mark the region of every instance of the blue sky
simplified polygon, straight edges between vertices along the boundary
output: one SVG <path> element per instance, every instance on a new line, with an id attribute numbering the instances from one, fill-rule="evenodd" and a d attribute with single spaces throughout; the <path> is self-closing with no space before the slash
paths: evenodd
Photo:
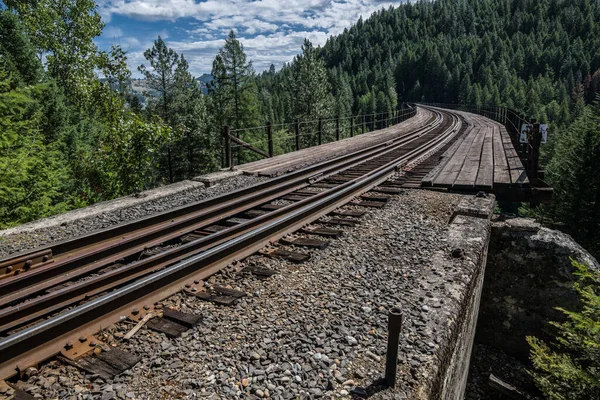
<path id="1" fill-rule="evenodd" d="M 143 53 L 160 34 L 167 44 L 188 59 L 192 73 L 198 76 L 204 73 L 210 73 L 212 62 L 230 28 L 235 30 L 256 70 L 260 72 L 273 64 L 278 68 L 290 61 L 299 51 L 304 38 L 308 38 L 316 45 L 323 45 L 329 36 L 338 34 L 356 22 L 360 16 L 367 17 L 377 10 L 392 5 L 398 5 L 400 1 L 392 2 L 376 0 L 340 0 L 336 1 L 318 0 L 162 0 L 97 0 L 100 12 L 106 24 L 103 34 L 96 41 L 101 49 L 109 49 L 111 44 L 121 44 L 129 53 L 129 63 L 134 76 L 139 77 L 137 67 L 144 62 Z"/>

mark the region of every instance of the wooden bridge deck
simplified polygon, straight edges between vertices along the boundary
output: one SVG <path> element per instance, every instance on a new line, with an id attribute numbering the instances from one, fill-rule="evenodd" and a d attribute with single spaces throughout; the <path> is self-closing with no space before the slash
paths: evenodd
<path id="1" fill-rule="evenodd" d="M 513 145 L 510 137 L 505 127 L 499 123 L 479 115 L 463 112 L 457 112 L 462 116 L 467 126 L 464 132 L 448 150 L 442 155 L 438 164 L 422 181 L 421 186 L 426 187 L 434 187 L 460 191 L 478 191 L 495 192 L 513 188 L 530 188 L 530 183 L 523 165 Z"/>

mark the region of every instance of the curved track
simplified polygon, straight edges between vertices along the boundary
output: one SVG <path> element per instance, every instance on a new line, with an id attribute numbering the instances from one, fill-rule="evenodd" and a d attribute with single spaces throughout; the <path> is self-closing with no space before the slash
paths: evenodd
<path id="1" fill-rule="evenodd" d="M 67 343 L 96 332 L 138 309 L 146 308 L 184 288 L 186 284 L 205 278 L 233 262 L 256 252 L 265 246 L 341 207 L 384 182 L 404 166 L 417 164 L 447 145 L 461 132 L 462 122 L 456 114 L 429 108 L 432 116 L 423 127 L 390 141 L 302 169 L 251 187 L 69 241 L 23 253 L 0 261 L 0 297 L 0 379 L 7 378 L 61 351 Z M 291 204 L 282 205 L 281 198 Z"/>

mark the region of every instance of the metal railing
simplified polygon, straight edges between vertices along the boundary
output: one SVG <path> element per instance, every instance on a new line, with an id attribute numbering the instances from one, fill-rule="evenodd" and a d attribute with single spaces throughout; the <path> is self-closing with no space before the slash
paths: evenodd
<path id="1" fill-rule="evenodd" d="M 392 126 L 404 121 L 415 115 L 417 109 L 407 104 L 403 105 L 392 112 L 373 113 L 344 117 L 330 117 L 307 120 L 297 120 L 289 123 L 273 124 L 269 122 L 261 126 L 239 129 L 232 129 L 227 126 L 223 126 L 224 150 L 224 167 L 229 168 L 243 163 L 284 154 L 302 149 L 340 140 Z"/>

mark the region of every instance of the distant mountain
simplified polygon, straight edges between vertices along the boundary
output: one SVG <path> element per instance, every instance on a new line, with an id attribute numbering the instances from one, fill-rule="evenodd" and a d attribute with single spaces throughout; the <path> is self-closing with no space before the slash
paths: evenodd
<path id="1" fill-rule="evenodd" d="M 210 83 L 213 79 L 213 76 L 210 74 L 206 74 L 206 73 L 201 76 L 195 79 L 199 80 L 198 81 L 203 83 L 206 84 Z"/>
<path id="2" fill-rule="evenodd" d="M 213 81 L 213 76 L 210 74 L 204 74 L 201 76 L 195 79 L 199 82 L 202 93 L 206 95 L 208 92 L 208 84 Z"/>

